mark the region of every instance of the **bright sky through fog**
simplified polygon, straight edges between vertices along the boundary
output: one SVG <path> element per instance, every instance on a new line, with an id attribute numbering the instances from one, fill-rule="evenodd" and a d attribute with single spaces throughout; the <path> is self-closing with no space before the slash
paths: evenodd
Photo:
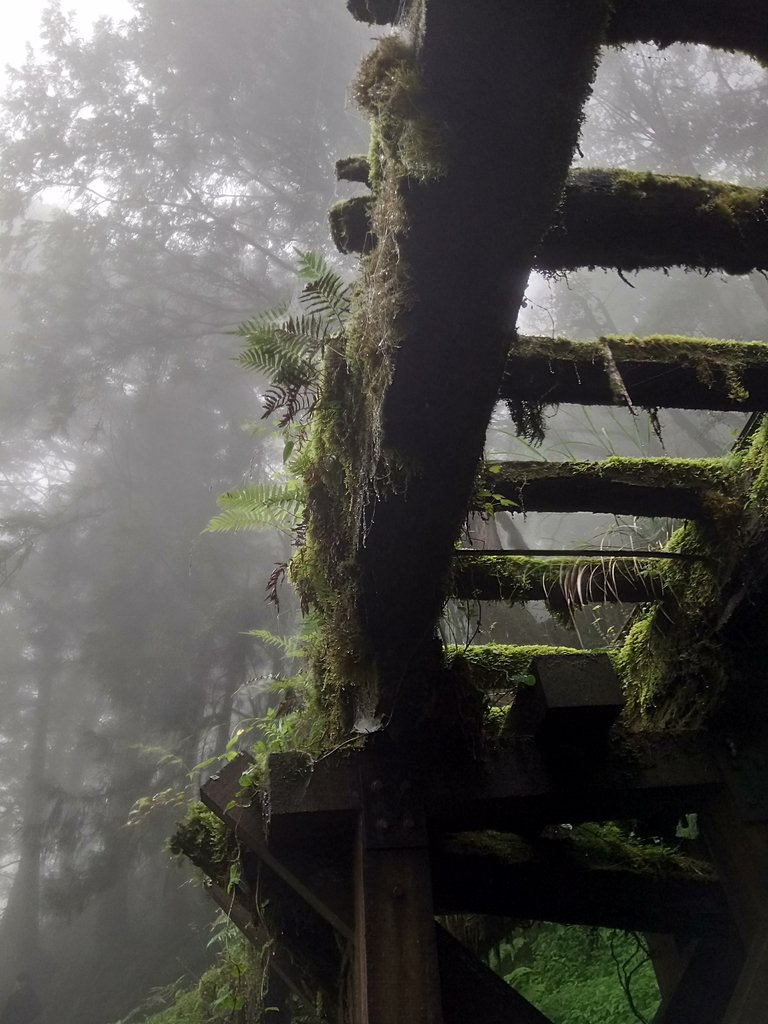
<path id="1" fill-rule="evenodd" d="M 24 60 L 26 43 L 30 41 L 36 48 L 37 44 L 41 14 L 46 4 L 46 0 L 5 0 L 0 17 L 0 69 L 3 73 L 7 64 L 18 65 Z M 132 8 L 128 0 L 62 0 L 62 8 L 66 11 L 71 10 L 76 12 L 78 26 L 82 32 L 87 33 L 94 21 L 105 15 L 119 20 L 128 16 Z"/>

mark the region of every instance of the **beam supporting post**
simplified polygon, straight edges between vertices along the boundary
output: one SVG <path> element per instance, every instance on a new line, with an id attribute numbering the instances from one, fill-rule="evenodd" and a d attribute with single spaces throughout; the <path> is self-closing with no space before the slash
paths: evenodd
<path id="1" fill-rule="evenodd" d="M 423 809 L 409 778 L 388 765 L 386 773 L 378 770 L 370 759 L 364 757 L 361 767 L 362 810 L 357 831 L 355 857 L 355 956 L 353 982 L 353 1024 L 442 1024 L 443 1016 L 433 908 L 430 863 Z"/>

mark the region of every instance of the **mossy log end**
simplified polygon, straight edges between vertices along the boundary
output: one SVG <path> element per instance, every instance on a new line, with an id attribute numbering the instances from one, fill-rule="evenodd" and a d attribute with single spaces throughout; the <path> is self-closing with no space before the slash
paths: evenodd
<path id="1" fill-rule="evenodd" d="M 356 196 L 332 205 L 329 210 L 329 227 L 332 239 L 338 250 L 345 254 L 356 253 L 360 254 L 370 252 L 375 246 L 376 240 L 371 227 L 371 209 L 373 198 L 369 196 Z"/>
<path id="2" fill-rule="evenodd" d="M 356 20 L 370 24 L 384 25 L 394 23 L 397 19 L 403 5 L 402 0 L 347 0 L 347 9 Z"/>
<path id="3" fill-rule="evenodd" d="M 616 170 L 593 169 L 572 172 L 568 180 L 561 208 L 536 257 L 536 267 L 543 271 L 573 270 L 584 267 L 604 267 L 630 271 L 678 266 L 740 274 L 768 268 L 768 191 L 695 178 Z"/>
<path id="4" fill-rule="evenodd" d="M 660 458 L 625 458 L 613 457 L 599 462 L 492 462 L 485 465 L 481 480 L 482 487 L 493 495 L 513 503 L 512 509 L 504 503 L 503 509 L 507 511 L 575 512 L 580 511 L 642 516 L 698 519 L 706 516 L 708 509 L 724 500 L 724 491 L 731 482 L 725 463 L 717 460 L 691 460 Z"/>
<path id="5" fill-rule="evenodd" d="M 533 659 L 558 657 L 564 655 L 575 655 L 589 659 L 606 652 L 595 650 L 584 650 L 566 647 L 533 645 L 480 644 L 471 646 L 457 645 L 447 645 L 444 654 L 446 668 L 450 674 L 466 681 L 475 688 L 486 693 L 514 691 L 520 683 L 527 683 Z"/>
<path id="6" fill-rule="evenodd" d="M 452 587 L 454 595 L 459 599 L 519 602 L 544 601 L 557 610 L 608 602 L 643 603 L 661 598 L 664 593 L 662 578 L 650 559 L 574 558 L 542 558 L 518 556 L 482 555 L 460 552 L 454 560 Z"/>
<path id="7" fill-rule="evenodd" d="M 335 171 L 337 180 L 342 181 L 347 181 L 364 184 L 370 187 L 370 161 L 366 155 L 353 155 L 336 160 Z"/>
<path id="8" fill-rule="evenodd" d="M 768 63 L 768 6 L 764 0 L 734 0 L 725 7 L 721 0 L 675 0 L 674 4 L 666 0 L 617 0 L 606 34 L 606 42 L 616 45 L 638 42 L 654 43 L 663 47 L 679 42 L 704 45 L 714 48 L 745 53 L 763 63 Z"/>
<path id="9" fill-rule="evenodd" d="M 566 403 L 586 405 L 624 405 L 627 397 L 638 407 L 753 411 L 768 408 L 768 344 L 761 342 L 716 341 L 705 339 L 659 336 L 644 338 L 612 337 L 593 342 L 575 342 L 562 338 L 520 336 L 512 342 L 499 396 L 503 400 L 515 403 L 524 402 L 543 405 Z M 615 365 L 624 389 L 617 387 L 611 363 Z"/>

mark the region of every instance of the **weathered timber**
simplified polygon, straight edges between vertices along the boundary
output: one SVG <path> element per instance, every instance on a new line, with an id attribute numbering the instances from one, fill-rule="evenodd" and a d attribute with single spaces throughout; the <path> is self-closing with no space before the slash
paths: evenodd
<path id="1" fill-rule="evenodd" d="M 768 268 L 768 190 L 693 178 L 616 170 L 593 169 L 573 172 L 568 179 L 563 200 L 553 225 L 543 239 L 534 264 L 539 270 L 552 272 L 587 267 L 614 268 L 625 271 L 679 266 L 741 274 Z"/>
<path id="2" fill-rule="evenodd" d="M 763 925 L 754 938 L 752 944 L 747 953 L 746 961 L 740 974 L 726 1012 L 722 1020 L 722 1024 L 756 1024 L 765 1020 L 768 1013 L 768 913 L 765 913 Z"/>
<path id="3" fill-rule="evenodd" d="M 355 958 L 353 972 L 354 1024 L 399 1024 L 406 1019 L 418 1024 L 442 1024 L 443 1016 L 436 942 L 429 855 L 426 846 L 372 848 L 367 841 L 367 829 L 361 824 L 357 836 L 354 879 L 355 899 Z"/>
<path id="4" fill-rule="evenodd" d="M 231 829 L 238 840 L 283 881 L 315 911 L 346 938 L 351 938 L 347 897 L 339 886 L 328 884 L 321 865 L 316 873 L 297 875 L 288 867 L 289 859 L 274 856 L 267 845 L 263 808 L 260 799 L 252 801 L 241 793 L 240 778 L 251 762 L 245 755 L 240 755 L 208 780 L 200 789 L 201 801 Z M 318 785 L 316 792 L 320 803 L 322 786 Z M 293 755 L 287 755 L 290 765 L 294 765 Z M 300 863 L 299 868 L 306 868 L 306 864 Z M 315 777 L 319 782 L 321 771 Z M 331 813 L 330 824 L 335 820 Z"/>
<path id="5" fill-rule="evenodd" d="M 590 659 L 566 654 L 533 659 L 530 668 L 534 682 L 519 690 L 506 718 L 502 735 L 516 734 L 534 735 L 547 756 L 558 759 L 579 753 L 586 759 L 598 759 L 603 756 L 608 740 L 609 732 L 624 705 L 622 687 L 608 654 L 597 654 Z"/>
<path id="6" fill-rule="evenodd" d="M 603 763 L 587 765 L 579 754 L 551 769 L 533 737 L 512 737 L 473 776 L 465 770 L 454 772 L 450 763 L 423 765 L 419 771 L 420 796 L 430 828 L 445 831 L 489 829 L 526 832 L 557 822 L 605 821 L 638 816 L 651 812 L 684 814 L 698 809 L 721 779 L 708 737 L 702 733 L 635 733 L 613 739 Z M 280 800 L 270 796 L 272 830 L 279 825 L 282 836 L 299 835 L 308 812 L 315 812 L 318 829 L 326 812 L 337 828 L 340 810 L 360 811 L 360 773 L 356 753 L 332 754 L 297 774 L 295 760 L 289 755 L 279 789 Z M 270 778 L 281 776 L 284 754 L 270 756 Z M 327 794 L 332 787 L 335 795 L 332 807 L 328 806 Z M 316 781 L 316 771 L 322 765 L 324 780 Z"/>
<path id="7" fill-rule="evenodd" d="M 607 602 L 643 603 L 661 598 L 664 592 L 663 582 L 652 559 L 643 560 L 641 554 L 628 560 L 612 558 L 572 558 L 552 559 L 514 555 L 488 555 L 460 551 L 455 554 L 452 575 L 452 593 L 457 599 L 520 602 L 545 601 L 552 607 L 563 609 Z"/>
<path id="8" fill-rule="evenodd" d="M 498 840 L 499 852 L 481 844 L 477 850 L 461 835 L 439 847 L 433 854 L 432 866 L 435 906 L 439 914 L 485 914 L 641 931 L 652 931 L 689 936 L 707 932 L 727 919 L 727 906 L 719 883 L 691 868 L 687 874 L 671 862 L 665 865 L 659 858 L 646 868 L 632 865 L 593 863 L 585 850 L 567 840 L 539 839 L 529 842 L 517 837 L 506 847 Z"/>
<path id="9" fill-rule="evenodd" d="M 712 461 L 656 458 L 612 458 L 597 462 L 487 462 L 483 469 L 482 486 L 494 496 L 513 502 L 513 506 L 499 505 L 499 510 L 515 512 L 573 512 L 578 511 L 652 517 L 699 519 L 707 515 L 708 499 L 723 496 L 726 471 L 717 467 Z"/>
<path id="10" fill-rule="evenodd" d="M 546 404 L 573 403 L 585 405 L 625 405 L 626 397 L 616 386 L 609 367 L 608 354 L 616 367 L 630 400 L 638 407 L 753 411 L 768 408 L 768 344 L 761 342 L 717 342 L 706 339 L 655 337 L 641 339 L 630 337 L 613 337 L 594 342 L 574 342 L 567 339 L 521 336 L 513 340 L 499 392 L 501 400 Z"/>
<path id="11" fill-rule="evenodd" d="M 271 940 L 271 936 L 264 924 L 255 919 L 252 907 L 248 906 L 242 894 L 237 892 L 228 892 L 216 884 L 206 885 L 206 890 L 215 902 L 250 943 L 263 955 L 264 949 Z M 308 1010 L 316 1011 L 318 992 L 313 978 L 305 973 L 280 944 L 274 944 L 269 953 L 267 968 L 271 974 L 276 975 L 289 991 L 303 1003 Z M 269 986 L 270 998 L 266 1005 L 272 1007 L 276 1004 L 272 997 L 273 987 L 270 980 Z M 281 1021 L 283 1016 L 278 1005 L 279 1015 L 271 1012 L 269 1020 Z"/>
<path id="12" fill-rule="evenodd" d="M 481 1021 L 485 1024 L 552 1024 L 546 1016 L 500 978 L 483 962 L 438 924 L 437 929 L 437 945 L 439 956 L 441 990 L 446 1024 L 466 1024 L 471 1021 Z M 414 1019 L 410 1016 L 402 1019 Z"/>
<path id="13" fill-rule="evenodd" d="M 652 1024 L 722 1024 L 723 1016 L 741 968 L 742 958 L 739 947 L 724 920 L 720 926 L 701 936 L 686 955 L 682 973 L 673 991 L 662 1000 L 662 1004 Z M 760 1018 L 754 1017 L 748 1019 L 755 1022 Z"/>
<path id="14" fill-rule="evenodd" d="M 655 43 L 663 48 L 677 42 L 702 45 L 725 50 L 742 52 L 764 63 L 768 62 L 768 6 L 764 0 L 734 0 L 725 8 L 720 0 L 675 0 L 674 4 L 666 0 L 617 0 L 606 33 L 606 42 L 617 45 L 638 42 Z"/>
<path id="15" fill-rule="evenodd" d="M 349 440 L 351 463 L 361 465 L 361 491 L 371 501 L 339 539 L 339 523 L 349 505 L 349 490 L 337 497 L 317 486 L 309 498 L 310 519 L 328 593 L 336 594 L 343 586 L 371 661 L 346 687 L 349 694 L 360 697 L 359 716 L 387 716 L 392 732 L 420 729 L 430 677 L 421 672 L 423 650 L 431 645 L 444 598 L 443 581 L 450 567 L 454 539 L 465 515 L 505 359 L 509 323 L 516 318 L 537 244 L 553 217 L 578 134 L 581 111 L 593 75 L 609 7 L 607 0 L 586 0 L 565 8 L 560 0 L 540 0 L 534 5 L 500 4 L 495 0 L 451 0 L 431 5 L 412 52 L 419 81 L 419 107 L 440 135 L 441 172 L 406 182 L 407 167 L 384 161 L 380 216 L 394 196 L 401 209 L 391 233 L 379 241 L 397 258 L 372 258 L 365 265 L 364 298 L 370 310 L 355 348 L 366 353 L 363 374 L 356 356 L 345 384 L 344 399 L 350 407 L 373 408 L 381 439 L 361 450 L 359 433 Z M 384 469 L 377 452 L 397 452 L 402 463 L 415 469 L 405 489 L 376 486 Z M 403 293 L 393 295 L 393 274 L 397 265 Z M 441 515 L 434 516 L 434 494 L 441 494 Z M 360 573 L 341 571 L 353 559 Z"/>
<path id="16" fill-rule="evenodd" d="M 768 190 L 688 177 L 619 170 L 592 169 L 574 171 L 568 176 L 563 200 L 535 255 L 534 267 L 543 273 L 599 267 L 630 271 L 676 267 L 741 274 L 768 269 Z M 335 244 L 343 253 L 370 251 L 377 243 L 371 227 L 374 198 L 362 195 L 333 205 L 330 215 L 331 232 Z"/>

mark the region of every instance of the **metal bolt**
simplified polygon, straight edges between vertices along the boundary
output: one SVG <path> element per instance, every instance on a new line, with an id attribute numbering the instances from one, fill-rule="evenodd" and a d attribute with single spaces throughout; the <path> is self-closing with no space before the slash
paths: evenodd
<path id="1" fill-rule="evenodd" d="M 399 885 L 395 885 L 392 890 L 392 897 L 398 899 L 404 897 L 404 891 L 403 887 Z"/>

